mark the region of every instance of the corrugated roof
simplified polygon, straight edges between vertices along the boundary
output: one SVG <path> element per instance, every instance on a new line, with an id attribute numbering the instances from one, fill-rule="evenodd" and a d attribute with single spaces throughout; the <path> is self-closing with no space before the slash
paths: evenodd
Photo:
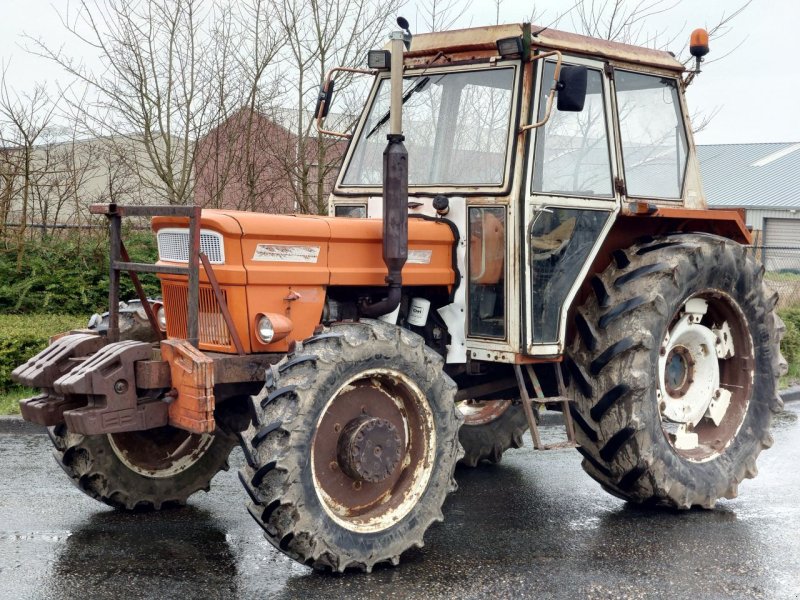
<path id="1" fill-rule="evenodd" d="M 780 143 L 766 143 L 699 145 L 697 149 L 704 189 L 709 206 L 716 207 L 775 208 L 800 208 L 800 144 L 795 142 Z"/>

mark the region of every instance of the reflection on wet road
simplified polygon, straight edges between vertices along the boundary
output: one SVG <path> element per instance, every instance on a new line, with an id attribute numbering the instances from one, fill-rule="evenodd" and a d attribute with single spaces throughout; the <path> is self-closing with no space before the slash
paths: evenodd
<path id="1" fill-rule="evenodd" d="M 187 509 L 142 515 L 120 514 L 89 499 L 72 487 L 49 455 L 49 440 L 43 435 L 0 435 L 0 598 L 382 598 L 664 598 L 799 598 L 800 590 L 800 407 L 796 404 L 778 418 L 774 446 L 759 460 L 760 476 L 741 485 L 739 499 L 721 501 L 715 511 L 657 512 L 634 508 L 606 494 L 581 471 L 575 450 L 534 453 L 529 447 L 508 454 L 500 466 L 458 471 L 460 488 L 445 505 L 445 522 L 434 526 L 426 537 L 426 548 L 406 554 L 399 568 L 382 568 L 370 575 L 321 576 L 280 555 L 265 541 L 243 507 L 244 495 L 232 470 L 215 478 L 211 493 L 198 495 Z M 233 462 L 237 467 L 242 458 L 237 449 Z"/>

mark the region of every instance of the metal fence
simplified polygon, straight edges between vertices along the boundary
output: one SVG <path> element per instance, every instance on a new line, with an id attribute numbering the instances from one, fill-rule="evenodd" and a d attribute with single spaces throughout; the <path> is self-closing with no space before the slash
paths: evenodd
<path id="1" fill-rule="evenodd" d="M 764 276 L 766 285 L 779 294 L 778 308 L 800 307 L 800 243 L 796 246 L 754 246 L 750 248 L 755 258 L 764 264 L 766 271 Z"/>

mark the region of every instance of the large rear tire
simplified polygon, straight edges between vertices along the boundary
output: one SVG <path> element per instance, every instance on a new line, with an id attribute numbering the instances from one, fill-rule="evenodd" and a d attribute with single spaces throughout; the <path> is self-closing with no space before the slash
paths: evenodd
<path id="1" fill-rule="evenodd" d="M 610 493 L 630 501 L 686 509 L 695 505 L 711 508 L 720 497 L 735 497 L 740 481 L 756 475 L 756 456 L 773 443 L 769 430 L 772 413 L 782 409 L 776 385 L 783 366 L 779 348 L 780 331 L 774 309 L 777 297 L 768 297 L 762 283 L 762 268 L 747 256 L 742 245 L 715 236 L 686 234 L 659 238 L 615 253 L 615 262 L 592 280 L 594 294 L 578 312 L 575 324 L 577 333 L 566 364 L 584 469 Z"/>
<path id="2" fill-rule="evenodd" d="M 118 509 L 131 510 L 156 510 L 167 507 L 185 505 L 189 497 L 200 490 L 208 491 L 212 479 L 219 471 L 228 469 L 228 457 L 236 442 L 236 438 L 219 430 L 213 434 L 198 435 L 168 426 L 152 430 L 117 434 L 86 436 L 69 432 L 63 424 L 47 429 L 55 447 L 54 455 L 58 463 L 78 488 L 88 496 Z"/>
<path id="3" fill-rule="evenodd" d="M 459 464 L 469 467 L 475 467 L 483 460 L 493 463 L 499 463 L 505 451 L 514 448 L 521 448 L 523 444 L 522 436 L 529 427 L 521 404 L 506 400 L 494 400 L 492 401 L 464 401 L 457 403 L 457 407 L 464 417 L 464 422 L 459 432 L 459 439 L 465 453 Z"/>
<path id="4" fill-rule="evenodd" d="M 249 495 L 248 509 L 274 547 L 305 565 L 342 572 L 349 568 L 369 571 L 378 563 L 397 564 L 404 550 L 423 546 L 423 535 L 433 522 L 444 520 L 441 508 L 447 494 L 456 488 L 453 472 L 461 451 L 458 442 L 459 416 L 454 406 L 455 384 L 443 373 L 441 356 L 425 346 L 422 338 L 403 329 L 377 321 L 340 324 L 297 345 L 296 350 L 268 370 L 264 390 L 252 399 L 257 422 L 242 434 L 242 444 L 247 462 L 239 476 Z"/>

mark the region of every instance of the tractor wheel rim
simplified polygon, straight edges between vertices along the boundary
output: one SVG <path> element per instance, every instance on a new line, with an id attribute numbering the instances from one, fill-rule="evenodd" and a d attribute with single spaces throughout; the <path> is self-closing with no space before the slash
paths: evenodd
<path id="1" fill-rule="evenodd" d="M 121 463 L 136 473 L 149 478 L 159 479 L 173 477 L 186 470 L 199 461 L 213 444 L 214 436 L 210 434 L 196 434 L 168 426 L 150 430 L 111 434 L 107 435 L 112 450 Z"/>
<path id="2" fill-rule="evenodd" d="M 336 523 L 349 530 L 364 533 L 383 531 L 403 519 L 413 508 L 426 490 L 434 465 L 436 441 L 433 413 L 426 397 L 416 384 L 400 372 L 390 369 L 371 369 L 351 378 L 334 393 L 321 411 L 313 437 L 311 451 L 312 478 L 316 494 L 324 510 Z"/>
<path id="3" fill-rule="evenodd" d="M 659 349 L 657 399 L 663 432 L 679 456 L 695 462 L 703 462 L 719 456 L 736 436 L 742 424 L 749 405 L 752 387 L 753 343 L 745 317 L 735 301 L 727 294 L 719 290 L 706 290 L 687 299 L 673 317 Z"/>
<path id="4" fill-rule="evenodd" d="M 472 426 L 483 425 L 494 421 L 504 414 L 512 406 L 512 401 L 507 398 L 502 400 L 464 400 L 456 403 L 456 407 L 464 417 L 464 426 Z"/>

